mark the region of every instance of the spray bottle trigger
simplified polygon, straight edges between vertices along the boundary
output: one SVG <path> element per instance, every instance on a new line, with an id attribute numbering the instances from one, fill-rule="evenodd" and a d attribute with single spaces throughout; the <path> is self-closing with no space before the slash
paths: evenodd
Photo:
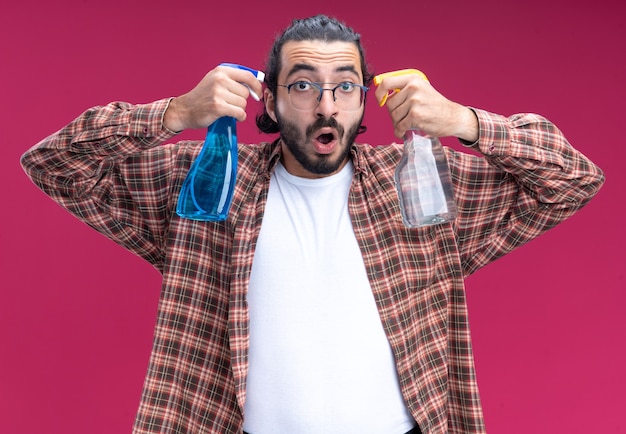
<path id="1" fill-rule="evenodd" d="M 385 78 L 399 76 L 415 74 L 419 76 L 426 81 L 429 82 L 427 77 L 422 71 L 415 69 L 402 69 L 404 70 L 399 70 L 383 73 L 376 75 L 373 79 L 374 83 L 376 86 L 380 85 Z M 400 88 L 390 90 L 387 94 L 385 94 L 382 98 L 379 104 L 382 108 L 390 96 L 400 91 Z"/>

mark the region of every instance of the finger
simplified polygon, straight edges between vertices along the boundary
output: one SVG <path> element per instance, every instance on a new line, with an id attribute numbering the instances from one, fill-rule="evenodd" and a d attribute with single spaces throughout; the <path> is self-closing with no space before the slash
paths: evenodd
<path id="1" fill-rule="evenodd" d="M 235 118 L 240 121 L 246 120 L 246 112 L 248 91 L 246 87 L 236 82 L 237 87 L 234 91 L 227 89 L 225 89 L 219 100 L 216 110 L 222 116 L 230 116 Z"/>
<path id="2" fill-rule="evenodd" d="M 388 78 L 381 81 L 377 87 L 375 92 L 375 96 L 380 106 L 384 106 L 387 101 L 389 97 L 400 91 L 400 86 L 390 87 L 389 83 L 394 81 L 390 78 Z"/>
<path id="3" fill-rule="evenodd" d="M 249 71 L 239 69 L 230 67 L 220 66 L 220 71 L 225 73 L 230 79 L 246 87 L 247 93 L 241 95 L 245 97 L 250 96 L 258 102 L 262 93 L 262 84 L 256 76 Z"/>

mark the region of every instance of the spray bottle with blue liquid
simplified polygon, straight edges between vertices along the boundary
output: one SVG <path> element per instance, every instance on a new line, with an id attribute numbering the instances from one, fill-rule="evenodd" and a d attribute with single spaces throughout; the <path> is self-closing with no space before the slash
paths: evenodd
<path id="1" fill-rule="evenodd" d="M 178 199 L 176 211 L 179 216 L 188 219 L 204 221 L 221 221 L 226 219 L 230 208 L 236 179 L 238 154 L 237 147 L 236 118 L 225 116 L 219 118 L 208 127 L 203 147 L 193 163 L 182 186 Z M 223 63 L 220 65 L 246 70 L 253 74 L 259 81 L 263 82 L 265 77 L 264 73 L 241 65 L 230 63 Z M 260 97 L 250 90 L 251 96 L 259 102 Z"/>

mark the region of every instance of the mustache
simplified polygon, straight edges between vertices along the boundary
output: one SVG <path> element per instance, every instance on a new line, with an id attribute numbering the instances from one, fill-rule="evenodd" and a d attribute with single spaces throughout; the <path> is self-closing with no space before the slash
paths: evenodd
<path id="1" fill-rule="evenodd" d="M 306 134 L 309 138 L 315 131 L 325 127 L 329 127 L 335 129 L 338 133 L 340 137 L 343 137 L 345 131 L 343 127 L 339 124 L 335 118 L 318 118 L 313 124 L 309 125 L 306 129 Z"/>

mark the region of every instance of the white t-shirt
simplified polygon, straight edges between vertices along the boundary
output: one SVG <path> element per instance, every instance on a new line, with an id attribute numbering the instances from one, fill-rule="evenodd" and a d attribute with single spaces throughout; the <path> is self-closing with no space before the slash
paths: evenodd
<path id="1" fill-rule="evenodd" d="M 267 204 L 253 263 L 248 298 L 250 313 L 250 345 L 244 429 L 252 434 L 327 434 L 340 433 L 403 434 L 415 425 L 403 402 L 393 356 L 380 320 L 348 212 L 348 194 L 354 170 L 351 163 L 335 175 L 318 179 L 300 178 L 289 174 L 280 163 L 271 178 Z"/>

